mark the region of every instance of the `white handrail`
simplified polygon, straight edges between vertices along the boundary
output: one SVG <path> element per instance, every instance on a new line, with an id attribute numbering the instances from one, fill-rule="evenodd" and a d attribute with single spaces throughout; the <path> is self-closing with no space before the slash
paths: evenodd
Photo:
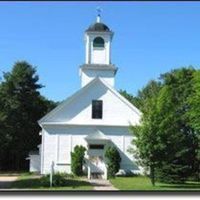
<path id="1" fill-rule="evenodd" d="M 91 179 L 91 170 L 89 161 L 86 157 L 85 159 L 87 167 L 88 171 L 87 169 L 88 173 L 87 175 L 88 179 Z"/>
<path id="2" fill-rule="evenodd" d="M 108 177 L 108 172 L 106 164 L 105 167 L 105 177 L 104 177 L 107 181 Z"/>
<path id="3" fill-rule="evenodd" d="M 88 167 L 88 179 L 91 179 L 91 170 L 89 164 Z"/>

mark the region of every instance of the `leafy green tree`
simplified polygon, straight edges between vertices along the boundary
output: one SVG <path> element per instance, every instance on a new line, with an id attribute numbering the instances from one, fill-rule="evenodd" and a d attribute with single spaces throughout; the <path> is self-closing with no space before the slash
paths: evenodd
<path id="1" fill-rule="evenodd" d="M 2 81 L 0 87 L 0 121 L 1 131 L 0 129 L 1 139 L 0 143 L 1 149 L 0 153 L 1 165 L 1 169 L 5 169 L 20 170 L 27 168 L 27 163 L 25 159 L 27 157 L 30 150 L 34 150 L 40 142 L 40 138 L 39 133 L 40 128 L 37 122 L 47 111 L 55 106 L 53 102 L 47 100 L 39 94 L 39 89 L 43 87 L 42 85 L 38 83 L 39 78 L 36 72 L 36 68 L 32 67 L 29 63 L 23 61 L 21 62 L 16 62 L 11 72 L 4 73 Z"/>
<path id="2" fill-rule="evenodd" d="M 193 95 L 192 88 L 192 82 L 195 71 L 191 66 L 187 68 L 182 68 L 174 70 L 161 76 L 163 83 L 162 93 L 160 94 L 158 108 L 159 106 L 159 114 L 161 117 L 159 124 L 159 130 L 162 131 L 163 143 L 167 144 L 167 148 L 165 150 L 166 155 L 163 162 L 163 166 L 160 171 L 160 177 L 163 181 L 174 182 L 183 182 L 191 175 L 192 171 L 192 167 L 194 164 L 195 160 L 194 135 L 194 131 L 189 124 L 189 119 L 187 114 L 191 107 L 188 102 L 188 98 Z"/>
<path id="3" fill-rule="evenodd" d="M 192 82 L 195 71 L 192 67 L 184 68 L 177 69 L 165 74 L 161 75 L 159 82 L 157 81 L 152 81 L 144 88 L 139 93 L 138 97 L 141 103 L 141 110 L 143 114 L 141 121 L 141 126 L 136 126 L 131 128 L 133 133 L 137 138 L 132 142 L 136 145 L 137 149 L 134 153 L 138 156 L 140 162 L 145 166 L 150 168 L 150 172 L 152 184 L 154 184 L 156 177 L 165 182 L 183 182 L 191 175 L 192 171 L 191 169 L 196 159 L 195 154 L 195 133 L 193 129 L 189 124 L 190 120 L 187 114 L 191 108 L 191 104 L 189 104 L 188 100 L 193 94 L 192 89 L 193 85 Z"/>
<path id="4" fill-rule="evenodd" d="M 130 102 L 135 106 L 142 111 L 146 108 L 144 106 L 147 99 L 148 102 L 148 99 L 152 97 L 152 94 L 155 94 L 160 90 L 161 84 L 159 81 L 152 80 L 150 81 L 149 81 L 147 85 L 140 90 L 138 91 L 137 96 L 134 96 L 126 91 L 127 90 L 120 90 L 119 93 L 123 96 Z"/>
<path id="5" fill-rule="evenodd" d="M 106 163 L 108 166 L 108 177 L 114 177 L 117 172 L 119 171 L 120 167 L 121 158 L 119 153 L 116 147 L 112 146 L 110 146 L 106 149 L 105 154 L 106 159 Z"/>
<path id="6" fill-rule="evenodd" d="M 157 107 L 156 103 L 159 92 L 161 88 L 161 83 L 158 81 L 152 80 L 148 82 L 147 86 L 138 91 L 137 97 L 133 97 L 130 93 L 129 95 L 126 91 L 123 91 L 119 92 L 133 104 L 141 110 L 143 114 L 141 120 L 142 126 L 137 126 L 131 127 L 132 132 L 136 137 L 138 139 L 133 141 L 133 144 L 136 145 L 137 149 L 130 148 L 129 151 L 133 153 L 136 157 L 138 159 L 138 163 L 149 170 L 150 170 L 150 175 L 151 181 L 154 186 L 155 182 L 155 169 L 161 161 L 157 158 L 161 158 L 161 152 L 164 147 L 162 145 L 158 145 L 158 138 L 155 137 L 156 132 L 158 127 L 157 126 Z"/>
<path id="7" fill-rule="evenodd" d="M 138 97 L 134 97 L 133 95 L 129 93 L 125 90 L 119 90 L 119 93 L 123 96 L 131 103 L 138 108 L 140 107 L 140 99 Z"/>
<path id="8" fill-rule="evenodd" d="M 82 175 L 83 173 L 83 169 L 84 157 L 86 149 L 86 148 L 80 145 L 81 146 L 77 145 L 76 145 L 74 149 L 74 152 L 71 152 L 71 169 L 72 173 L 78 176 Z"/>
<path id="9" fill-rule="evenodd" d="M 130 149 L 129 151 L 134 153 L 137 159 L 138 159 L 138 163 L 143 166 L 150 170 L 150 178 L 153 185 L 155 184 L 155 168 L 159 166 L 161 158 L 161 153 L 163 150 L 164 146 L 160 143 L 158 135 L 158 128 L 157 115 L 158 117 L 157 110 L 157 100 L 159 89 L 159 83 L 153 82 L 155 81 L 150 81 L 146 87 L 141 91 L 139 93 L 140 104 L 143 105 L 142 110 L 143 113 L 141 121 L 141 125 L 139 125 L 131 127 L 131 129 L 133 133 L 136 137 L 137 139 L 132 141 L 133 144 L 136 145 L 137 149 Z"/>
<path id="10" fill-rule="evenodd" d="M 189 106 L 190 104 L 190 108 L 188 112 L 187 111 L 187 115 L 189 118 L 189 123 L 194 130 L 194 141 L 193 145 L 195 154 L 195 161 L 193 167 L 194 174 L 197 180 L 200 181 L 200 119 L 199 121 L 200 117 L 200 72 L 199 70 L 194 73 L 194 74 L 192 82 L 192 89 L 193 95 L 189 96 L 188 101 Z"/>

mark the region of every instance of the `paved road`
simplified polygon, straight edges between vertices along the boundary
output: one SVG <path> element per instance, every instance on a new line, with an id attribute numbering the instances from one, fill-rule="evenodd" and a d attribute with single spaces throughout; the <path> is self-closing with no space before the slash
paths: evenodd
<path id="1" fill-rule="evenodd" d="M 94 186 L 93 188 L 94 190 L 105 191 L 105 190 L 110 191 L 112 191 L 119 190 L 114 187 L 113 186 L 109 181 L 110 180 L 96 179 L 92 179 L 88 181 Z"/>
<path id="2" fill-rule="evenodd" d="M 2 176 L 1 174 L 0 179 L 0 189 L 4 189 L 9 188 L 9 187 L 12 183 L 13 182 L 16 180 L 17 180 L 18 176 Z"/>

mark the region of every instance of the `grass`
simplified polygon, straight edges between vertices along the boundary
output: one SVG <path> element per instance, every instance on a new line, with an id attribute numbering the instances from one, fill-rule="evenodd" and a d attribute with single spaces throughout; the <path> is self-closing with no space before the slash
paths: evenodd
<path id="1" fill-rule="evenodd" d="M 39 190 L 78 190 L 92 190 L 93 188 L 89 182 L 85 181 L 80 178 L 76 177 L 74 178 L 70 178 L 66 179 L 66 186 L 60 187 L 54 187 L 44 186 L 42 183 L 42 177 L 38 176 L 34 174 L 26 173 L 22 173 L 16 181 L 14 181 L 10 187 L 10 188 L 15 189 L 20 189 Z"/>
<path id="2" fill-rule="evenodd" d="M 157 191 L 161 190 L 168 191 L 174 191 L 172 190 L 178 191 L 176 190 L 185 191 L 200 191 L 200 182 L 187 182 L 183 184 L 174 184 L 156 183 L 155 186 L 152 186 L 152 185 L 149 178 L 144 176 L 137 176 L 133 177 L 118 177 L 111 179 L 110 180 L 114 187 L 118 188 L 120 190 L 150 190 Z"/>
<path id="3" fill-rule="evenodd" d="M 174 184 L 158 183 L 157 182 L 155 186 L 152 186 L 152 185 L 149 178 L 144 176 L 136 176 L 132 177 L 118 177 L 111 179 L 110 180 L 114 187 L 118 188 L 120 190 L 132 191 L 136 190 L 143 191 L 200 191 L 200 182 L 195 182 L 189 181 L 183 184 Z M 49 187 L 48 184 L 45 187 L 44 185 L 41 177 L 33 173 L 21 173 L 19 177 L 16 181 L 15 180 L 9 188 L 16 189 L 41 190 L 63 190 L 61 191 L 70 190 L 84 190 L 89 191 L 93 190 L 93 189 L 92 185 L 88 182 L 84 180 L 84 177 L 79 177 L 69 178 L 71 177 L 66 178 L 66 185 L 62 187 Z"/>

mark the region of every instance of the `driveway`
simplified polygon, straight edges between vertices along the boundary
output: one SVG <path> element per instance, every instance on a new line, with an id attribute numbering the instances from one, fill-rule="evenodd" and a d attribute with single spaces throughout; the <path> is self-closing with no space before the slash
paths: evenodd
<path id="1" fill-rule="evenodd" d="M 16 180 L 17 180 L 18 176 L 16 175 L 0 175 L 0 189 L 5 189 L 9 188 L 9 187 L 12 183 L 13 182 Z"/>

